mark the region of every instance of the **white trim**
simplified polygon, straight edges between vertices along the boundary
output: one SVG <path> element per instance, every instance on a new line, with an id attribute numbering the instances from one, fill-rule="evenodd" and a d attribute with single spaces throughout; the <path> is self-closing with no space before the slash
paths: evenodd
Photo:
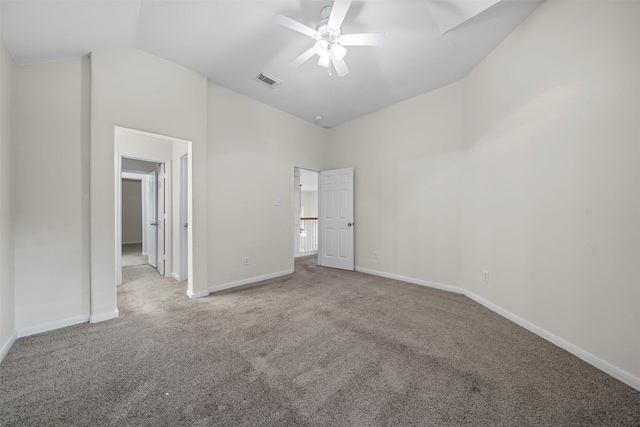
<path id="1" fill-rule="evenodd" d="M 1 363 L 17 339 L 17 332 L 15 329 L 13 332 L 7 340 L 2 346 L 0 349 L 0 363 Z"/>
<path id="2" fill-rule="evenodd" d="M 116 310 L 109 312 L 101 313 L 93 315 L 90 316 L 89 322 L 92 323 L 98 323 L 104 321 L 110 320 L 119 317 L 119 312 L 117 308 Z"/>
<path id="3" fill-rule="evenodd" d="M 189 298 L 194 299 L 205 297 L 209 295 L 209 291 L 208 290 L 202 291 L 196 293 L 192 293 L 188 288 L 186 292 L 186 293 Z"/>
<path id="4" fill-rule="evenodd" d="M 121 176 L 122 179 L 126 179 L 140 181 L 144 181 L 144 180 L 148 174 L 148 172 L 133 171 L 122 169 Z"/>
<path id="5" fill-rule="evenodd" d="M 73 317 L 59 320 L 21 328 L 17 328 L 17 334 L 18 338 L 20 338 L 54 330 L 82 323 L 85 323 L 89 321 L 89 315 L 81 315 Z"/>
<path id="6" fill-rule="evenodd" d="M 460 294 L 465 292 L 461 288 L 453 286 L 417 279 L 394 274 L 377 271 L 355 266 L 355 271 L 373 275 L 392 279 L 428 287 Z"/>
<path id="7" fill-rule="evenodd" d="M 633 388 L 640 391 L 640 379 L 620 369 L 565 340 L 556 336 L 532 323 L 512 313 L 489 301 L 465 289 L 464 295 L 500 315 L 572 354 L 595 367 Z"/>
<path id="8" fill-rule="evenodd" d="M 294 273 L 294 269 L 289 269 L 283 271 L 255 277 L 240 280 L 220 285 L 211 286 L 208 288 L 208 292 L 211 293 L 224 290 L 233 288 L 266 280 L 283 276 Z"/>
<path id="9" fill-rule="evenodd" d="M 183 280 L 180 279 L 180 276 L 176 273 L 175 272 L 171 272 L 171 277 L 175 279 L 175 280 L 179 282 Z"/>
<path id="10" fill-rule="evenodd" d="M 381 272 L 359 267 L 355 267 L 356 271 L 364 273 L 411 283 L 456 293 L 462 294 L 498 314 L 570 353 L 616 379 L 626 384 L 635 389 L 640 391 L 640 378 L 636 377 L 629 373 L 620 369 L 565 340 L 556 336 L 532 323 L 473 293 L 465 289 L 458 287 L 431 282 L 388 273 Z"/>

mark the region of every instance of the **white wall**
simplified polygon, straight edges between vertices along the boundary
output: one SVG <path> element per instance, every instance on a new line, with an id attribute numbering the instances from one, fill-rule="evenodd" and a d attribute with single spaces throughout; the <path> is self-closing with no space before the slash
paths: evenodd
<path id="1" fill-rule="evenodd" d="M 11 210 L 12 202 L 11 190 L 12 182 L 12 143 L 14 136 L 12 122 L 13 92 L 15 73 L 15 65 L 3 42 L 0 41 L 0 362 L 15 339 L 15 295 L 14 272 L 13 239 L 13 226 Z"/>
<path id="2" fill-rule="evenodd" d="M 15 243 L 16 323 L 20 336 L 51 327 L 88 320 L 89 315 L 88 150 L 89 146 L 86 109 L 88 100 L 88 61 L 87 58 L 16 67 L 15 108 L 16 142 L 13 148 L 13 204 Z"/>
<path id="3" fill-rule="evenodd" d="M 355 264 L 360 268 L 424 280 L 452 286 L 460 286 L 462 281 L 461 190 L 461 172 L 464 159 L 463 132 L 463 83 L 456 83 L 350 122 L 329 131 L 330 168 L 354 167 L 355 223 Z M 380 258 L 374 259 L 374 251 L 378 252 Z"/>
<path id="4" fill-rule="evenodd" d="M 303 213 L 304 217 L 318 217 L 318 194 L 317 190 L 312 192 L 301 192 L 301 204 L 303 209 Z"/>
<path id="5" fill-rule="evenodd" d="M 292 271 L 293 265 L 293 230 L 294 218 L 293 195 L 294 165 L 317 170 L 321 169 L 324 148 L 322 142 L 326 133 L 324 129 L 213 84 L 209 82 L 208 91 L 207 203 L 209 226 L 208 241 L 209 281 L 211 288 L 252 278 Z M 250 257 L 250 266 L 243 266 L 242 261 L 245 256 Z M 275 199 L 281 199 L 281 206 L 275 206 Z"/>
<path id="6" fill-rule="evenodd" d="M 464 284 L 469 290 L 632 375 L 640 382 L 640 77 L 640 2 L 567 2 L 545 2 L 464 80 L 466 141 L 464 227 Z M 482 283 L 482 269 L 490 271 L 490 283 Z"/>
<path id="7" fill-rule="evenodd" d="M 122 203 L 121 207 L 122 229 L 122 244 L 133 243 L 142 243 L 142 188 L 141 181 L 137 180 L 132 180 L 122 179 Z"/>
<path id="8" fill-rule="evenodd" d="M 91 267 L 92 320 L 102 320 L 116 315 L 116 299 L 114 185 L 114 126 L 120 126 L 193 141 L 190 165 L 193 175 L 192 187 L 190 191 L 193 204 L 189 228 L 192 259 L 189 268 L 189 291 L 196 294 L 207 290 L 207 286 L 206 155 L 206 129 L 207 85 L 206 78 L 194 72 L 135 49 L 123 49 L 91 53 L 91 75 L 91 192 L 102 196 L 91 198 Z"/>

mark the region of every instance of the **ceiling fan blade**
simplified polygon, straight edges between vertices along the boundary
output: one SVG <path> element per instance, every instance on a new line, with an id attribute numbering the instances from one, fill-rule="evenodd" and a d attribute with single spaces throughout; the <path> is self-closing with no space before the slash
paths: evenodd
<path id="1" fill-rule="evenodd" d="M 289 63 L 289 67 L 293 68 L 297 68 L 298 67 L 309 59 L 313 56 L 315 55 L 315 50 L 313 46 L 291 62 Z"/>
<path id="2" fill-rule="evenodd" d="M 379 46 L 384 44 L 386 39 L 386 33 L 362 33 L 360 34 L 351 34 L 341 35 L 339 39 L 339 43 L 344 46 Z"/>
<path id="3" fill-rule="evenodd" d="M 328 27 L 333 30 L 338 30 L 341 26 L 351 4 L 352 0 L 335 0 L 331 10 L 331 12 L 328 23 Z"/>
<path id="4" fill-rule="evenodd" d="M 316 30 L 313 29 L 305 25 L 283 15 L 279 14 L 274 17 L 274 22 L 285 27 L 301 33 L 310 37 L 314 38 L 316 34 Z"/>
<path id="5" fill-rule="evenodd" d="M 339 60 L 337 59 L 333 56 L 331 56 L 331 61 L 337 73 L 340 77 L 347 75 L 349 72 L 349 70 L 344 60 Z"/>

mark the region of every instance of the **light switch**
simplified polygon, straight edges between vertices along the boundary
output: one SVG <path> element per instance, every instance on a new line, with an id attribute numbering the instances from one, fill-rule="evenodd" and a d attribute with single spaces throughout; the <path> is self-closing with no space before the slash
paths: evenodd
<path id="1" fill-rule="evenodd" d="M 281 200 L 280 198 L 276 198 L 274 203 L 276 207 L 277 206 L 281 206 Z"/>

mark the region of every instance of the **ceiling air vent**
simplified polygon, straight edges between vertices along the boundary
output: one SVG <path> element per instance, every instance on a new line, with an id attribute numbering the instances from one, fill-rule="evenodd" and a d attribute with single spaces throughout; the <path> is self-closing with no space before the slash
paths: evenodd
<path id="1" fill-rule="evenodd" d="M 274 88 L 282 84 L 282 82 L 277 80 L 274 78 L 267 75 L 263 73 L 262 73 L 257 76 L 258 81 L 259 80 L 268 86 L 272 88 Z"/>

